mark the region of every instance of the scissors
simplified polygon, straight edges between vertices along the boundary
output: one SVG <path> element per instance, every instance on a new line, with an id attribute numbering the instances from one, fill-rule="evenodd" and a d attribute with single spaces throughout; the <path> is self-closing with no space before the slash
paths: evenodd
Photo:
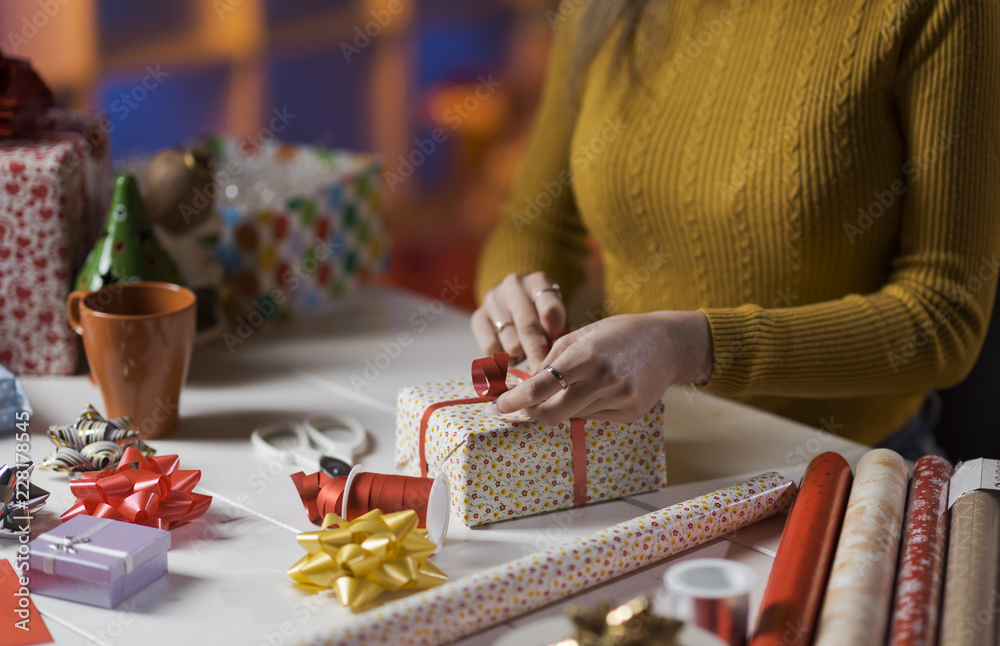
<path id="1" fill-rule="evenodd" d="M 358 457 L 368 449 L 368 435 L 359 419 L 345 415 L 319 414 L 310 416 L 300 423 L 282 423 L 258 427 L 251 433 L 251 441 L 258 453 L 268 458 L 277 458 L 287 464 L 296 464 L 305 468 L 323 472 L 332 477 L 347 476 Z"/>

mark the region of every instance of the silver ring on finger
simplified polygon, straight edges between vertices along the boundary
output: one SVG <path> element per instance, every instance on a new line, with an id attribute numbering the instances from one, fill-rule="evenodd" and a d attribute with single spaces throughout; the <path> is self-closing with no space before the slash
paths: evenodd
<path id="1" fill-rule="evenodd" d="M 504 321 L 497 320 L 493 322 L 494 331 L 498 335 L 502 330 L 511 325 L 513 325 L 513 321 L 508 321 L 504 322 Z"/>
<path id="2" fill-rule="evenodd" d="M 532 301 L 535 302 L 543 294 L 547 292 L 553 292 L 558 299 L 562 300 L 561 289 L 559 283 L 554 283 L 550 286 L 536 291 L 532 297 Z"/>
<path id="3" fill-rule="evenodd" d="M 555 368 L 550 365 L 544 366 L 544 370 L 548 371 L 552 376 L 556 378 L 562 390 L 564 390 L 569 386 L 564 378 Z"/>

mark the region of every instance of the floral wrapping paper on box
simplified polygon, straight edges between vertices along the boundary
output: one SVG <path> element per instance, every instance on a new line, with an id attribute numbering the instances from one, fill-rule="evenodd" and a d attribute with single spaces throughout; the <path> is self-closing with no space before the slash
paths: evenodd
<path id="1" fill-rule="evenodd" d="M 72 280 L 99 232 L 110 191 L 111 170 L 106 145 L 93 146 L 83 134 L 70 132 L 33 134 L 20 139 L 0 139 L 0 362 L 17 374 L 73 374 L 81 354 L 80 338 L 70 329 L 65 316 L 65 302 Z M 64 118 L 52 122 L 54 127 L 79 127 L 97 118 L 79 115 L 75 121 Z"/>
<path id="2" fill-rule="evenodd" d="M 111 608 L 165 574 L 167 570 L 167 554 L 170 544 L 170 533 L 164 530 L 90 516 L 78 516 L 29 542 L 30 590 L 34 593 L 107 608 Z"/>
<path id="3" fill-rule="evenodd" d="M 574 451 L 570 421 L 549 427 L 520 413 L 493 418 L 483 413 L 487 403 L 483 402 L 446 405 L 432 412 L 426 423 L 425 450 L 429 476 L 444 471 L 451 481 L 452 507 L 468 527 L 568 508 L 582 502 L 574 492 Z M 659 401 L 651 411 L 631 424 L 591 421 L 580 422 L 585 436 L 586 502 L 597 502 L 659 489 L 666 485 L 666 470 L 662 428 L 663 406 Z M 402 388 L 397 401 L 396 465 L 407 475 L 421 475 L 420 442 L 421 421 L 429 405 L 477 396 L 471 379 L 459 379 Z"/>

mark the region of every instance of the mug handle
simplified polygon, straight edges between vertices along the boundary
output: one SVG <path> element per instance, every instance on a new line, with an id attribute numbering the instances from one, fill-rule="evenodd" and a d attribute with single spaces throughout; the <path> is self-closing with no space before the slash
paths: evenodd
<path id="1" fill-rule="evenodd" d="M 68 295 L 66 303 L 68 320 L 71 327 L 78 335 L 83 335 L 83 330 L 80 315 L 80 304 L 83 298 L 87 296 L 90 292 L 86 290 L 75 290 Z"/>

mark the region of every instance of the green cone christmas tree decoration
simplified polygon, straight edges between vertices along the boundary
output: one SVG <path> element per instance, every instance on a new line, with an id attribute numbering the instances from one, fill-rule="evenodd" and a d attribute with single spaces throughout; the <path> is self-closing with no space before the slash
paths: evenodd
<path id="1" fill-rule="evenodd" d="M 117 177 L 105 229 L 87 258 L 76 280 L 76 289 L 95 291 L 106 285 L 121 282 L 144 280 L 183 284 L 179 271 L 157 239 L 147 216 L 134 177 L 128 174 L 121 174 Z"/>

